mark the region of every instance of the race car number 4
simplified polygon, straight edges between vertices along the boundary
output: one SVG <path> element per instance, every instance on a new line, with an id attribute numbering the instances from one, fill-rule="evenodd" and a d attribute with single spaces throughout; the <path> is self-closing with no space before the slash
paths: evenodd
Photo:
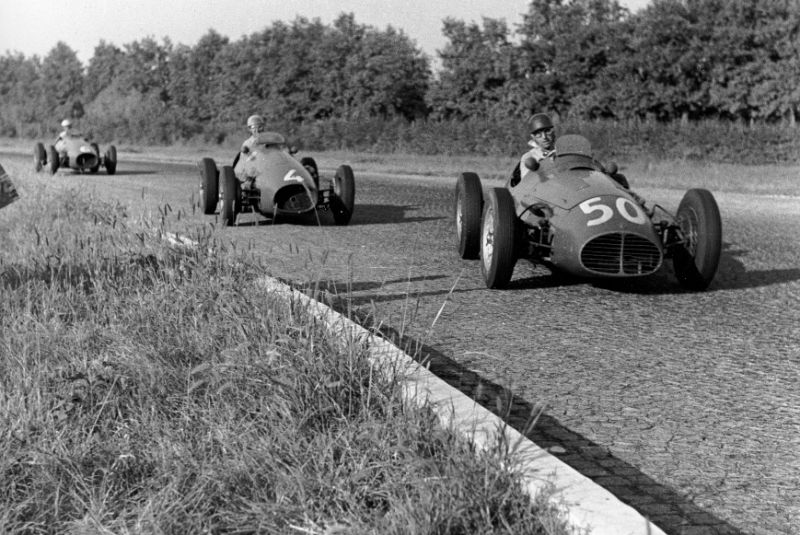
<path id="1" fill-rule="evenodd" d="M 298 182 L 302 183 L 304 181 L 302 177 L 303 176 L 297 175 L 295 170 L 289 170 L 283 178 L 283 181 L 289 182 L 291 181 Z"/>
<path id="2" fill-rule="evenodd" d="M 614 210 L 606 204 L 602 203 L 600 196 L 586 200 L 579 204 L 580 209 L 587 215 L 598 213 L 597 216 L 587 221 L 587 226 L 596 226 L 605 223 L 614 217 Z M 622 197 L 617 197 L 615 204 L 616 210 L 623 218 L 632 223 L 637 224 L 647 224 L 647 218 L 645 214 L 638 205 L 629 199 Z"/>

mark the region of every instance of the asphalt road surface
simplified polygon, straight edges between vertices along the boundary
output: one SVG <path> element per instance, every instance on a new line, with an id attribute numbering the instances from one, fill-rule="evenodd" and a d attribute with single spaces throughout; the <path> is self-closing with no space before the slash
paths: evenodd
<path id="1" fill-rule="evenodd" d="M 541 407 L 545 411 L 528 436 L 638 509 L 668 533 L 800 533 L 800 239 L 800 198 L 714 192 L 722 213 L 724 246 L 718 275 L 707 292 L 683 292 L 668 267 L 650 278 L 618 284 L 595 284 L 553 276 L 547 269 L 519 261 L 508 291 L 486 290 L 477 261 L 463 261 L 456 254 L 452 212 L 454 178 L 372 177 L 356 169 L 356 209 L 350 227 L 334 227 L 330 213 L 309 219 L 272 222 L 256 216 L 240 216 L 240 226 L 218 230 L 221 237 L 268 259 L 269 275 L 320 290 L 319 296 L 373 323 L 425 358 L 439 375 L 520 425 Z M 120 158 L 117 176 L 58 174 L 52 180 L 130 204 L 130 214 L 153 213 L 165 205 L 186 212 L 179 225 L 213 224 L 216 218 L 191 212 L 191 197 L 197 198 L 199 179 L 194 165 L 132 163 Z M 674 211 L 684 191 L 638 190 L 646 198 Z M 30 166 L 29 158 L 3 156 L 9 174 Z"/>

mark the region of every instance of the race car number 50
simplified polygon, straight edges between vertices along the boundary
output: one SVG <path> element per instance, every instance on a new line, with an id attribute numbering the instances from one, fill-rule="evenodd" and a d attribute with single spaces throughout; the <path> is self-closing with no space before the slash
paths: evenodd
<path id="1" fill-rule="evenodd" d="M 582 202 L 578 205 L 584 213 L 588 215 L 599 212 L 597 216 L 587 221 L 587 226 L 596 226 L 605 223 L 614 217 L 614 210 L 609 206 L 602 203 L 600 197 L 595 197 Z M 632 223 L 637 224 L 647 224 L 647 218 L 645 214 L 638 205 L 629 199 L 622 197 L 617 197 L 615 204 L 616 210 L 623 218 Z"/>

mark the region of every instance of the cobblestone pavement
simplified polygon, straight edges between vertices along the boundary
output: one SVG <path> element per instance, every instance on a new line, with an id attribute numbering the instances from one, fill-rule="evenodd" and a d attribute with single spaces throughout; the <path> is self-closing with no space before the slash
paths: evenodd
<path id="1" fill-rule="evenodd" d="M 682 292 L 669 272 L 631 284 L 603 286 L 558 279 L 543 268 L 520 262 L 508 291 L 486 291 L 476 262 L 457 259 L 450 213 L 452 189 L 412 185 L 398 192 L 394 203 L 381 192 L 371 204 L 369 185 L 359 189 L 359 215 L 348 229 L 323 229 L 316 244 L 293 228 L 291 240 L 298 244 L 291 267 L 275 269 L 292 281 L 331 279 L 330 290 L 350 297 L 349 305 L 402 333 L 405 341 L 439 357 L 439 372 L 492 407 L 512 394 L 515 418 L 521 423 L 541 405 L 545 411 L 531 438 L 629 503 L 669 533 L 800 533 L 800 397 L 797 386 L 800 373 L 800 247 L 794 233 L 800 226 L 800 200 L 762 199 L 755 203 L 736 196 L 719 195 L 726 241 L 719 274 L 708 293 Z M 666 207 L 676 207 L 683 192 L 652 192 Z M 332 243 L 323 262 L 318 255 Z"/>
<path id="2" fill-rule="evenodd" d="M 272 276 L 319 289 L 341 307 L 380 325 L 401 343 L 428 357 L 438 374 L 522 426 L 540 407 L 545 409 L 530 434 L 535 441 L 616 494 L 670 534 L 800 533 L 800 268 L 800 243 L 795 234 L 800 225 L 800 199 L 715 193 L 723 216 L 724 248 L 718 276 L 707 293 L 682 292 L 669 270 L 629 284 L 599 285 L 559 278 L 543 268 L 520 262 L 508 291 L 486 290 L 476 261 L 462 261 L 456 254 L 451 211 L 454 179 L 389 181 L 360 176 L 356 168 L 356 212 L 350 227 L 318 226 L 311 224 L 249 224 L 245 215 L 240 226 L 222 231 L 225 237 L 268 257 Z M 190 169 L 169 168 L 168 174 L 125 176 L 122 164 L 118 178 L 91 177 L 94 187 L 113 188 L 126 201 L 185 203 L 197 179 Z M 656 190 L 639 192 L 674 210 L 683 191 Z"/>

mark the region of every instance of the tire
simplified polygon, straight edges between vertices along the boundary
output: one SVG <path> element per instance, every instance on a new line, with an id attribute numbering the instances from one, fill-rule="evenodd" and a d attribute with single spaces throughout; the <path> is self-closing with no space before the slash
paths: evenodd
<path id="1" fill-rule="evenodd" d="M 463 172 L 457 180 L 455 194 L 455 222 L 457 246 L 460 257 L 464 259 L 475 259 L 479 257 L 481 232 L 481 214 L 483 207 L 483 194 L 480 180 L 477 174 L 472 172 Z"/>
<path id="2" fill-rule="evenodd" d="M 115 146 L 112 144 L 106 152 L 104 159 L 104 165 L 106 169 L 108 175 L 114 175 L 116 171 L 117 163 L 117 154 Z"/>
<path id="3" fill-rule="evenodd" d="M 224 165 L 221 171 L 223 198 L 222 196 L 222 202 L 221 217 L 225 226 L 234 226 L 236 217 L 240 211 L 241 201 L 241 194 L 239 184 L 232 167 Z"/>
<path id="4" fill-rule="evenodd" d="M 199 164 L 201 177 L 201 203 L 204 214 L 209 215 L 215 213 L 219 199 L 219 173 L 213 158 L 203 158 Z"/>
<path id="5" fill-rule="evenodd" d="M 686 238 L 686 243 L 675 248 L 673 258 L 673 267 L 679 283 L 684 288 L 697 291 L 706 289 L 716 274 L 721 253 L 722 241 L 722 228 L 719 207 L 710 191 L 703 189 L 689 189 L 680 203 L 676 216 L 677 222 Z"/>
<path id="6" fill-rule="evenodd" d="M 511 278 L 516 261 L 515 248 L 515 240 L 516 218 L 513 200 L 509 191 L 504 188 L 494 188 L 490 191 L 484 207 L 480 238 L 481 268 L 487 288 L 501 289 L 507 286 Z"/>
<path id="7" fill-rule="evenodd" d="M 41 142 L 35 144 L 33 153 L 34 159 L 34 167 L 36 172 L 40 172 L 43 168 L 47 161 L 47 153 L 44 146 Z"/>
<path id="8" fill-rule="evenodd" d="M 53 145 L 49 145 L 47 149 L 47 162 L 48 170 L 51 175 L 55 174 L 59 168 L 60 162 L 58 153 Z"/>
<path id="9" fill-rule="evenodd" d="M 95 143 L 91 143 L 90 145 L 93 151 L 97 157 L 98 161 L 97 165 L 90 168 L 90 173 L 95 174 L 97 173 L 100 167 L 102 160 L 100 153 L 99 146 Z"/>
<path id="10" fill-rule="evenodd" d="M 350 166 L 346 165 L 341 165 L 337 170 L 334 177 L 333 186 L 333 193 L 331 201 L 333 217 L 336 224 L 342 226 L 347 225 L 350 221 L 352 217 L 354 209 L 355 185 L 353 172 Z"/>
<path id="11" fill-rule="evenodd" d="M 318 168 L 316 163 L 314 159 L 310 157 L 303 157 L 300 161 L 301 165 L 302 165 L 308 170 L 311 175 L 316 187 L 317 191 L 319 191 L 319 177 Z"/>

